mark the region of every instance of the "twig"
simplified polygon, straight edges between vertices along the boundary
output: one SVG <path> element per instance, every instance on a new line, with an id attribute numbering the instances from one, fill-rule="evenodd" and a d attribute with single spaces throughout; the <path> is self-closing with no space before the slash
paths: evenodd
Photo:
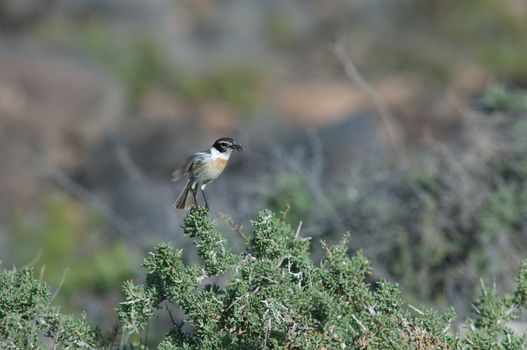
<path id="1" fill-rule="evenodd" d="M 353 314 L 351 314 L 352 318 L 358 323 L 361 328 L 363 332 L 367 329 L 366 328 L 358 318 Z"/>
<path id="2" fill-rule="evenodd" d="M 298 238 L 300 233 L 300 231 L 303 223 L 300 219 L 295 235 L 295 238 Z"/>
<path id="3" fill-rule="evenodd" d="M 148 342 L 150 323 L 147 323 L 145 331 L 145 337 L 144 335 L 143 345 L 146 347 L 144 348 L 148 348 Z"/>
<path id="4" fill-rule="evenodd" d="M 284 149 L 280 148 L 275 145 L 268 145 L 273 152 L 276 159 L 280 160 L 280 164 L 284 164 L 291 172 L 301 174 L 302 178 L 306 181 L 306 185 L 309 191 L 315 198 L 321 206 L 325 208 L 328 214 L 328 218 L 333 226 L 338 230 L 343 231 L 345 230 L 344 220 L 338 215 L 338 211 L 330 198 L 328 198 L 326 189 L 322 187 L 323 182 L 321 178 L 322 175 L 320 171 L 306 171 L 306 160 L 302 157 L 295 156 L 287 153 Z M 316 142 L 316 134 L 312 133 L 308 133 L 311 148 L 314 154 L 318 153 L 322 154 L 322 146 L 320 142 Z M 313 164 L 312 169 L 314 168 L 323 169 L 323 157 L 315 157 L 316 164 Z"/>
<path id="5" fill-rule="evenodd" d="M 418 314 L 423 315 L 424 315 L 424 312 L 422 311 L 410 304 L 408 304 L 408 308 L 409 307 L 418 313 Z"/>
<path id="6" fill-rule="evenodd" d="M 50 302 L 54 300 L 58 294 L 61 288 L 65 281 L 67 275 L 69 271 L 69 268 L 66 268 L 63 273 L 61 279 L 57 288 L 54 293 L 50 299 Z"/>
<path id="7" fill-rule="evenodd" d="M 109 339 L 110 341 L 108 345 L 107 350 L 112 350 L 114 346 L 115 341 L 118 335 L 119 329 L 119 327 L 118 326 L 114 326 L 112 333 L 111 335 L 110 333 Z"/>
<path id="8" fill-rule="evenodd" d="M 89 206 L 103 216 L 120 234 L 125 235 L 132 232 L 139 234 L 131 224 L 113 210 L 100 201 L 96 196 L 75 181 L 65 173 L 56 167 L 44 157 L 36 154 L 33 158 L 39 166 L 43 169 L 47 176 L 67 191 L 85 202 Z"/>
<path id="9" fill-rule="evenodd" d="M 43 282 L 44 275 L 46 267 L 46 265 L 42 265 L 39 276 L 39 281 L 42 282 Z"/>
<path id="10" fill-rule="evenodd" d="M 227 224 L 237 233 L 247 242 L 250 240 L 249 236 L 243 232 L 243 225 L 239 225 L 235 223 L 233 219 L 229 216 L 223 213 L 220 213 L 220 218 Z"/>
<path id="11" fill-rule="evenodd" d="M 173 326 L 176 326 L 177 324 L 177 322 L 176 322 L 172 313 L 172 311 L 168 306 L 167 308 L 168 314 Z"/>
<path id="12" fill-rule="evenodd" d="M 126 342 L 127 342 L 128 334 L 126 334 L 124 329 L 122 329 L 120 342 L 119 346 L 119 350 L 123 350 Z"/>
<path id="13" fill-rule="evenodd" d="M 373 87 L 360 73 L 354 63 L 346 47 L 344 38 L 341 35 L 336 41 L 334 45 L 334 52 L 341 64 L 342 64 L 349 79 L 360 88 L 365 91 L 372 102 L 380 117 L 381 122 L 387 130 L 388 136 L 393 147 L 392 149 L 395 154 L 398 155 L 397 148 L 401 143 L 401 136 L 396 127 L 393 116 L 382 98 Z"/>
<path id="14" fill-rule="evenodd" d="M 31 261 L 24 265 L 23 266 L 22 268 L 28 268 L 34 266 L 42 257 L 43 252 L 41 248 L 37 253 L 36 255 Z"/>

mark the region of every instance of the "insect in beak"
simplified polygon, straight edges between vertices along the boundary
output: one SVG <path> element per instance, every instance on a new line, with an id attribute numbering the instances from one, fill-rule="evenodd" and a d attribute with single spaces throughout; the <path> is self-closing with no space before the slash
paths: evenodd
<path id="1" fill-rule="evenodd" d="M 232 147 L 232 149 L 239 151 L 242 151 L 243 149 L 241 144 L 233 144 Z"/>

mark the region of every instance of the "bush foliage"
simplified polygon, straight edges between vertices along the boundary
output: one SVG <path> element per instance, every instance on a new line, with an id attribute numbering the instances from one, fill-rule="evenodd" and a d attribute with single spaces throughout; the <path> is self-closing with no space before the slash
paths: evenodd
<path id="1" fill-rule="evenodd" d="M 463 338 L 451 327 L 456 318 L 452 310 L 442 314 L 425 307 L 418 308 L 402 303 L 398 285 L 385 281 L 369 282 L 370 268 L 369 261 L 360 252 L 349 257 L 346 238 L 334 247 L 325 247 L 326 253 L 320 265 L 313 264 L 309 258 L 309 240 L 303 238 L 279 217 L 267 210 L 261 211 L 252 223 L 254 230 L 246 251 L 240 255 L 231 253 L 224 238 L 214 227 L 213 221 L 202 207 L 189 213 L 185 220 L 184 233 L 195 239 L 204 267 L 188 266 L 181 260 L 181 252 L 166 243 L 159 246 L 145 259 L 144 266 L 149 271 L 144 285 L 126 284 L 124 288 L 126 299 L 121 305 L 119 317 L 128 332 L 138 332 L 147 327 L 149 321 L 165 301 L 183 308 L 186 316 L 186 322 L 175 324 L 158 349 L 377 349 L 385 348 L 404 349 L 522 349 L 527 341 L 525 335 L 516 335 L 507 326 L 506 322 L 519 316 L 520 309 L 525 305 L 527 294 L 527 263 L 523 264 L 518 280 L 518 288 L 514 294 L 499 297 L 495 291 L 485 289 L 473 305 L 477 311 L 474 318 L 467 320 L 467 334 Z"/>
<path id="2" fill-rule="evenodd" d="M 409 160 L 397 158 L 395 164 L 387 165 L 381 160 L 376 164 L 370 155 L 362 161 L 359 155 L 349 163 L 340 156 L 339 167 L 322 159 L 335 156 L 335 151 L 329 146 L 315 143 L 305 152 L 300 148 L 276 156 L 285 160 L 279 167 L 280 171 L 292 172 L 282 182 L 284 175 L 275 175 L 262 192 L 268 195 L 267 205 L 273 209 L 284 209 L 286 203 L 292 203 L 288 218 L 293 225 L 301 219 L 312 235 L 336 242 L 345 229 L 353 232 L 352 249 L 361 250 L 377 264 L 374 275 L 377 279 L 382 277 L 400 283 L 407 301 L 427 301 L 442 309 L 452 305 L 463 319 L 472 311 L 471 301 L 480 288 L 480 276 L 495 280 L 497 291 L 503 293 L 513 289 L 515 274 L 527 250 L 527 123 L 527 100 L 525 91 L 503 86 L 490 86 L 480 99 L 474 100 L 474 108 L 467 111 L 456 142 L 426 144 L 417 153 L 418 158 Z M 312 256 L 319 261 L 323 252 L 314 240 Z M 291 159 L 295 159 L 298 164 L 288 168 Z"/>
<path id="3" fill-rule="evenodd" d="M 182 252 L 169 244 L 159 244 L 144 260 L 147 276 L 144 284 L 124 283 L 125 299 L 117 312 L 122 325 L 123 335 L 143 332 L 160 311 L 181 307 L 186 317 L 184 322 L 173 322 L 170 330 L 157 348 L 164 350 L 187 349 L 496 349 L 523 349 L 527 342 L 527 335 L 514 333 L 506 322 L 518 318 L 527 301 L 527 261 L 522 264 L 515 293 L 499 297 L 494 289 L 484 289 L 474 303 L 475 317 L 466 321 L 466 334 L 462 337 L 454 327 L 456 316 L 452 309 L 443 314 L 423 306 L 416 307 L 403 303 L 398 285 L 383 280 L 370 281 L 370 263 L 360 252 L 350 256 L 346 237 L 337 245 L 330 247 L 324 245 L 325 255 L 320 264 L 314 264 L 309 257 L 310 243 L 280 217 L 268 210 L 261 211 L 252 223 L 254 231 L 243 254 L 231 252 L 223 235 L 216 230 L 212 219 L 204 208 L 196 208 L 185 217 L 184 233 L 193 239 L 203 262 L 202 266 L 189 266 L 182 259 Z M 71 349 L 83 348 L 92 349 L 112 347 L 102 343 L 99 332 L 88 326 L 84 318 L 77 320 L 61 314 L 56 307 L 51 306 L 52 296 L 46 284 L 34 277 L 31 269 L 19 270 L 1 270 L 0 278 L 0 346 L 7 349 L 30 349 L 43 347 Z M 132 346 L 121 340 L 120 348 L 146 348 L 146 344 Z"/>
<path id="4" fill-rule="evenodd" d="M 92 329 L 87 323 L 83 314 L 80 319 L 76 319 L 71 316 L 61 314 L 59 308 L 52 306 L 52 296 L 49 289 L 45 283 L 35 277 L 32 269 L 15 270 L 0 270 L 0 349 L 39 349 L 43 347 L 47 348 L 80 349 L 93 349 L 102 347 L 100 334 L 97 329 Z"/>

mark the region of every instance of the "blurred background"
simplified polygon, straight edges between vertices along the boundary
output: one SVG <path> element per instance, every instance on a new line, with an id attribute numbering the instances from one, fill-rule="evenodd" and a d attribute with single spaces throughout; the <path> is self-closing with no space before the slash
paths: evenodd
<path id="1" fill-rule="evenodd" d="M 63 310 L 76 313 L 86 309 L 90 320 L 108 333 L 116 323 L 114 309 L 121 300 L 120 285 L 126 279 L 141 279 L 144 272 L 139 266 L 144 254 L 154 243 L 167 240 L 184 249 L 189 264 L 199 263 L 190 240 L 182 236 L 182 213 L 171 206 L 184 182 L 170 183 L 170 174 L 188 155 L 207 148 L 219 137 L 231 136 L 244 145 L 244 153 L 235 153 L 227 170 L 218 181 L 207 187 L 208 199 L 218 225 L 238 252 L 243 249 L 242 233 L 251 233 L 250 220 L 262 207 L 287 212 L 286 218 L 295 229 L 302 220 L 301 235 L 313 237 L 313 260 L 321 258 L 320 239 L 335 243 L 348 230 L 351 234 L 350 253 L 361 249 L 373 261 L 373 280 L 381 278 L 400 283 L 410 304 L 427 304 L 442 309 L 453 304 L 461 318 L 470 314 L 470 301 L 480 288 L 480 277 L 500 290 L 512 290 L 519 261 L 527 255 L 527 3 L 522 0 L 393 0 L 320 1 L 198 0 L 1 0 L 0 7 L 0 258 L 3 268 L 34 266 L 53 287 L 61 289 L 57 299 Z"/>

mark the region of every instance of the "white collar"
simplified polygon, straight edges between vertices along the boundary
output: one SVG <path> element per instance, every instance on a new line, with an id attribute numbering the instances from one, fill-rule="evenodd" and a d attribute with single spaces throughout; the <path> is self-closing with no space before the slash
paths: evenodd
<path id="1" fill-rule="evenodd" d="M 227 160 L 229 160 L 230 155 L 232 151 L 233 150 L 229 149 L 225 152 L 219 152 L 216 148 L 212 147 L 211 146 L 210 152 L 213 158 L 219 158 Z"/>

